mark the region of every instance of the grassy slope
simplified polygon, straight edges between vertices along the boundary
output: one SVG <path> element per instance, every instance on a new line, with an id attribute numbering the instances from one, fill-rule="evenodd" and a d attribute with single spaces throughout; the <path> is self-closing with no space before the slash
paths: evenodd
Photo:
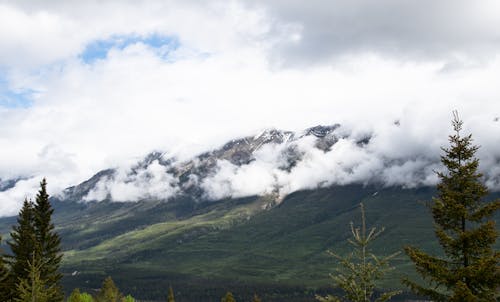
<path id="1" fill-rule="evenodd" d="M 294 193 L 286 198 L 281 205 L 265 211 L 260 210 L 265 201 L 256 198 L 238 202 L 230 201 L 220 202 L 189 216 L 174 217 L 166 212 L 164 221 L 126 231 L 121 234 L 102 241 L 98 244 L 88 248 L 83 243 L 83 249 L 72 249 L 66 253 L 65 267 L 103 272 L 118 267 L 128 270 L 159 274 L 178 273 L 210 278 L 224 278 L 252 282 L 277 282 L 315 286 L 327 284 L 332 261 L 324 251 L 331 249 L 343 253 L 347 251 L 346 240 L 350 235 L 349 221 L 359 221 L 358 202 L 366 202 L 368 221 L 370 225 L 384 226 L 388 229 L 374 246 L 376 253 L 390 253 L 401 249 L 404 244 L 415 244 L 432 250 L 436 246 L 431 239 L 430 218 L 425 207 L 417 201 L 427 199 L 431 194 L 430 190 L 411 190 L 387 189 L 374 196 L 376 189 L 357 186 L 348 186 L 339 188 Z M 81 234 L 92 235 L 87 228 L 81 228 L 81 232 L 64 237 L 75 237 L 85 242 Z M 402 268 L 408 267 L 403 256 L 395 263 Z M 131 225 L 124 216 L 122 224 Z M 392 285 L 397 276 L 384 285 Z M 99 221 L 92 228 L 99 229 Z M 114 225 L 111 217 L 109 224 Z"/>
<path id="2" fill-rule="evenodd" d="M 407 244 L 417 245 L 428 251 L 438 251 L 434 238 L 430 214 L 422 202 L 431 198 L 433 189 L 405 190 L 396 188 L 378 189 L 374 187 L 346 186 L 334 188 L 297 192 L 290 195 L 279 205 L 268 210 L 262 210 L 270 202 L 265 198 L 253 197 L 207 203 L 197 203 L 187 198 L 166 203 L 155 202 L 122 204 L 106 203 L 84 205 L 69 203 L 56 205 L 55 221 L 62 236 L 65 249 L 64 268 L 65 272 L 80 271 L 80 275 L 66 278 L 67 284 L 82 286 L 81 282 L 90 282 L 87 287 L 95 287 L 103 276 L 110 274 L 119 279 L 130 292 L 141 289 L 154 296 L 155 288 L 171 283 L 187 284 L 198 289 L 219 287 L 223 284 L 258 284 L 262 287 L 272 283 L 282 286 L 319 287 L 329 284 L 328 275 L 335 263 L 324 251 L 330 249 L 342 254 L 350 251 L 345 240 L 350 237 L 349 221 L 359 222 L 359 201 L 365 202 L 369 226 L 386 226 L 386 231 L 372 246 L 377 254 L 387 254 L 400 250 Z M 385 287 L 399 287 L 400 274 L 412 274 L 413 270 L 405 255 L 400 255 L 394 263 L 398 269 L 381 285 Z M 207 283 L 207 280 L 220 280 L 214 283 Z"/>

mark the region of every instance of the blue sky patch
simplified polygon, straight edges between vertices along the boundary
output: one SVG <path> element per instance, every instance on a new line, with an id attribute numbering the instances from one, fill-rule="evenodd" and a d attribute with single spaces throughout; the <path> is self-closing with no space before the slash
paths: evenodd
<path id="1" fill-rule="evenodd" d="M 180 44 L 176 37 L 155 34 L 146 36 L 128 35 L 123 35 L 113 36 L 108 39 L 94 41 L 88 44 L 79 57 L 87 64 L 91 64 L 97 60 L 105 59 L 107 56 L 109 51 L 114 48 L 119 49 L 123 49 L 130 45 L 138 43 L 142 43 L 150 47 L 158 50 L 158 55 L 164 59 L 168 59 L 168 54 L 178 48 Z"/>
<path id="2" fill-rule="evenodd" d="M 35 91 L 28 89 L 12 90 L 8 85 L 8 83 L 4 76 L 0 75 L 0 107 L 11 108 L 27 108 L 32 106 L 33 102 L 33 95 Z"/>

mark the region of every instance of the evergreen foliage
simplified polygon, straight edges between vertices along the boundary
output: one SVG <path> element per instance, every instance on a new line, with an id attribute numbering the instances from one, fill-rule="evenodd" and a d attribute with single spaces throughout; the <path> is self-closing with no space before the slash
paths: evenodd
<path id="1" fill-rule="evenodd" d="M 253 297 L 253 302 L 261 302 L 261 300 L 259 296 L 255 293 Z"/>
<path id="2" fill-rule="evenodd" d="M 84 292 L 80 296 L 80 302 L 92 302 L 94 301 L 93 297 L 89 294 Z"/>
<path id="3" fill-rule="evenodd" d="M 124 299 L 123 297 L 121 301 L 126 302 L 135 302 L 135 300 L 131 295 L 127 295 Z"/>
<path id="4" fill-rule="evenodd" d="M 13 229 L 11 233 L 11 239 L 8 243 L 10 247 L 12 254 L 8 259 L 10 266 L 10 273 L 5 284 L 9 291 L 6 301 L 14 300 L 20 297 L 16 286 L 19 280 L 28 280 L 29 278 L 30 269 L 28 265 L 33 258 L 35 250 L 38 248 L 36 242 L 34 224 L 34 206 L 32 202 L 25 199 L 17 220 L 17 225 L 13 226 Z"/>
<path id="5" fill-rule="evenodd" d="M 441 149 L 445 152 L 440 159 L 447 171 L 437 173 L 440 181 L 437 187 L 438 193 L 431 203 L 431 208 L 435 226 L 435 233 L 444 252 L 444 257 L 438 257 L 427 254 L 416 247 L 406 247 L 405 252 L 415 264 L 417 271 L 429 285 L 422 285 L 407 278 L 402 281 L 414 292 L 426 296 L 436 301 L 497 301 L 500 295 L 500 253 L 492 248 L 498 236 L 494 221 L 489 219 L 500 206 L 500 201 L 484 202 L 483 198 L 488 194 L 487 189 L 480 181 L 482 174 L 478 172 L 479 160 L 474 156 L 479 147 L 472 144 L 472 135 L 462 136 L 461 132 L 463 123 L 455 111 L 452 123 L 455 133 L 449 136 L 450 147 Z"/>
<path id="6" fill-rule="evenodd" d="M 15 297 L 14 301 L 19 302 L 52 302 L 55 300 L 52 300 L 57 290 L 54 285 L 50 285 L 46 284 L 45 280 L 41 278 L 41 271 L 43 266 L 41 262 L 36 259 L 36 255 L 34 253 L 32 256 L 32 260 L 28 262 L 28 277 L 20 279 L 16 286 L 18 295 Z"/>
<path id="7" fill-rule="evenodd" d="M 175 302 L 174 292 L 173 291 L 172 286 L 169 286 L 169 288 L 167 302 Z"/>
<path id="8" fill-rule="evenodd" d="M 110 276 L 109 276 L 103 281 L 102 286 L 95 298 L 95 302 L 121 302 L 124 298 Z"/>
<path id="9" fill-rule="evenodd" d="M 80 288 L 75 288 L 72 292 L 67 300 L 67 302 L 81 302 L 80 295 L 81 297 L 81 293 L 79 289 Z"/>
<path id="10" fill-rule="evenodd" d="M 9 295 L 8 280 L 9 272 L 4 259 L 4 255 L 2 250 L 0 248 L 0 301 L 6 301 L 9 299 Z M 2 239 L 0 235 L 0 244 L 1 246 Z"/>
<path id="11" fill-rule="evenodd" d="M 344 296 L 340 297 L 329 295 L 325 297 L 316 296 L 317 300 L 324 302 L 339 302 L 343 301 L 362 302 L 366 302 L 371 301 L 376 285 L 377 280 L 379 280 L 389 271 L 393 269 L 388 262 L 400 252 L 380 258 L 369 251 L 369 244 L 379 236 L 385 229 L 378 230 L 374 227 L 367 233 L 366 224 L 365 211 L 362 203 L 360 203 L 362 223 L 361 227 L 354 227 L 352 221 L 350 226 L 353 238 L 347 241 L 355 248 L 348 256 L 342 257 L 330 251 L 328 252 L 339 261 L 340 265 L 336 270 L 336 274 L 331 275 L 334 282 L 334 286 L 344 290 Z M 399 294 L 401 291 L 393 291 L 382 293 L 379 298 L 375 299 L 376 302 L 382 302 L 390 300 L 393 296 Z"/>
<path id="12" fill-rule="evenodd" d="M 52 222 L 52 215 L 54 211 L 49 201 L 49 196 L 46 190 L 47 183 L 45 177 L 40 184 L 40 189 L 38 192 L 34 205 L 34 220 L 35 236 L 38 247 L 37 251 L 39 254 L 38 256 L 42 264 L 40 273 L 41 277 L 46 283 L 47 285 L 55 288 L 54 296 L 50 297 L 52 302 L 63 301 L 64 295 L 60 282 L 62 275 L 59 271 L 60 261 L 61 263 L 62 255 L 60 244 L 60 238 L 54 229 L 54 225 Z"/>
<path id="13" fill-rule="evenodd" d="M 221 299 L 221 302 L 236 302 L 234 298 L 232 293 L 231 292 L 227 292 L 225 296 Z"/>
<path id="14" fill-rule="evenodd" d="M 75 289 L 74 289 L 67 301 L 68 302 L 92 302 L 94 301 L 91 295 L 87 293 L 81 293 L 79 289 L 77 288 Z"/>

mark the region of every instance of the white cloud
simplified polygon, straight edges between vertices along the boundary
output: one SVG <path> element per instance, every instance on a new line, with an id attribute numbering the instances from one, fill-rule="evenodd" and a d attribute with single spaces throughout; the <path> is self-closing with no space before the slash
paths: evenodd
<path id="1" fill-rule="evenodd" d="M 240 194 L 268 192 L 277 185 L 283 192 L 312 187 L 320 183 L 360 181 L 378 173 L 383 162 L 390 161 L 394 164 L 381 175 L 387 183 L 414 182 L 431 183 L 432 179 L 413 173 L 437 157 L 440 146 L 446 145 L 451 110 L 458 109 L 481 148 L 479 153 L 493 184 L 500 155 L 499 123 L 493 120 L 500 115 L 498 81 L 500 77 L 500 62 L 497 44 L 499 14 L 495 3 L 488 1 L 455 13 L 448 18 L 437 18 L 446 14 L 448 2 L 441 5 L 425 2 L 430 7 L 440 6 L 439 10 L 413 9 L 386 0 L 387 8 L 353 4 L 341 1 L 336 11 L 317 2 L 301 7 L 298 2 L 266 1 L 250 8 L 240 2 L 164 1 L 75 1 L 62 4 L 58 1 L 2 1 L 0 5 L 0 78 L 8 89 L 33 91 L 33 105 L 27 108 L 0 108 L 0 177 L 4 179 L 20 176 L 31 178 L 34 185 L 45 175 L 53 193 L 85 180 L 101 169 L 112 167 L 126 167 L 151 150 L 166 150 L 183 161 L 200 152 L 214 148 L 235 137 L 250 135 L 263 128 L 298 130 L 315 125 L 341 123 L 353 137 L 374 134 L 372 142 L 364 149 L 357 148 L 351 139 L 342 141 L 330 152 L 323 154 L 307 145 L 299 146 L 306 154 L 305 160 L 287 174 L 275 165 L 272 151 L 262 150 L 255 162 L 240 169 L 221 162 L 220 187 L 213 191 Z M 140 40 L 124 46 L 112 48 L 105 57 L 88 64 L 79 57 L 89 43 L 118 36 L 148 37 L 153 34 L 176 38 L 180 45 L 164 59 L 157 49 Z M 2 207 L 0 214 L 16 212 L 30 188 L 19 185 L 15 189 L 1 193 Z M 135 185 L 120 187 L 117 183 L 104 188 L 119 197 L 122 190 L 129 196 L 138 196 Z M 422 28 L 417 23 L 429 10 L 433 21 Z M 301 64 L 280 68 L 279 62 L 294 59 Z M 410 54 L 412 48 L 425 54 L 418 60 Z M 454 30 L 454 26 L 474 25 L 467 31 Z M 385 50 L 392 43 L 397 46 L 397 53 Z M 342 46 L 335 37 L 348 39 Z M 439 43 L 443 46 L 432 56 Z M 454 22 L 463 15 L 463 23 Z M 365 22 L 355 27 L 360 18 Z"/>
<path id="2" fill-rule="evenodd" d="M 83 199 L 86 201 L 102 201 L 108 199 L 119 202 L 136 201 L 147 199 L 151 199 L 166 200 L 176 194 L 178 190 L 177 185 L 177 180 L 173 175 L 169 174 L 166 167 L 159 164 L 157 159 L 146 167 L 138 169 L 132 173 L 132 168 L 120 168 L 111 176 L 106 177 L 97 183 L 96 187 L 89 192 Z"/>

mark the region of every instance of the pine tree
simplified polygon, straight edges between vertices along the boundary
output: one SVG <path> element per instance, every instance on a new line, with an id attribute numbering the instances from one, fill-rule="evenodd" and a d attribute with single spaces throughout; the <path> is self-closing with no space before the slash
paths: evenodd
<path id="1" fill-rule="evenodd" d="M 167 302 L 175 302 L 174 293 L 171 285 L 169 288 Z"/>
<path id="2" fill-rule="evenodd" d="M 254 302 L 261 302 L 261 300 L 259 296 L 255 293 L 254 292 L 253 301 Z"/>
<path id="3" fill-rule="evenodd" d="M 49 201 L 49 196 L 46 190 L 47 183 L 45 177 L 40 184 L 40 189 L 36 197 L 34 208 L 34 220 L 35 236 L 39 249 L 36 251 L 40 254 L 38 256 L 42 264 L 40 273 L 41 277 L 48 286 L 55 288 L 54 294 L 51 298 L 52 302 L 63 301 L 64 295 L 60 282 L 62 275 L 59 271 L 59 268 L 62 257 L 59 235 L 55 232 L 52 220 L 53 209 Z"/>
<path id="4" fill-rule="evenodd" d="M 11 241 L 8 242 L 12 253 L 7 259 L 10 265 L 10 273 L 6 281 L 6 287 L 10 290 L 6 301 L 13 300 L 19 297 L 19 293 L 16 285 L 19 280 L 27 280 L 29 277 L 29 270 L 28 263 L 33 260 L 34 251 L 38 249 L 35 238 L 34 219 L 34 214 L 33 203 L 25 199 L 17 220 L 17 225 L 13 226 L 13 229 L 11 233 Z"/>
<path id="5" fill-rule="evenodd" d="M 92 302 L 94 301 L 91 295 L 87 293 L 81 293 L 79 289 L 77 288 L 73 290 L 70 296 L 67 301 L 68 302 Z"/>
<path id="6" fill-rule="evenodd" d="M 91 295 L 85 292 L 83 293 L 81 293 L 80 298 L 80 302 L 94 302 L 94 300 Z"/>
<path id="7" fill-rule="evenodd" d="M 79 289 L 80 288 L 77 288 L 73 290 L 68 299 L 67 302 L 81 302 L 81 293 Z"/>
<path id="8" fill-rule="evenodd" d="M 438 257 L 430 255 L 414 247 L 406 247 L 405 251 L 415 265 L 417 271 L 429 285 L 423 286 L 407 278 L 402 281 L 415 293 L 429 297 L 436 301 L 496 301 L 500 295 L 500 253 L 492 248 L 498 236 L 494 221 L 489 219 L 500 206 L 500 201 L 486 202 L 482 199 L 488 194 L 487 188 L 480 182 L 482 175 L 478 170 L 479 160 L 474 156 L 479 147 L 472 145 L 472 136 L 461 136 L 463 122 L 455 111 L 452 123 L 455 133 L 449 136 L 450 147 L 441 149 L 445 152 L 440 159 L 447 171 L 437 173 L 440 181 L 437 187 L 438 193 L 431 203 L 431 210 L 435 225 L 435 233 L 444 252 L 444 257 Z"/>
<path id="9" fill-rule="evenodd" d="M 135 302 L 135 297 L 134 299 L 131 295 L 127 295 L 127 296 L 121 299 L 121 302 Z"/>
<path id="10" fill-rule="evenodd" d="M 231 292 L 227 292 L 225 296 L 221 299 L 221 302 L 235 302 L 235 300 L 232 293 Z"/>
<path id="11" fill-rule="evenodd" d="M 376 286 L 376 282 L 382 278 L 387 272 L 393 269 L 389 265 L 389 261 L 400 253 L 399 252 L 380 258 L 369 251 L 369 245 L 374 240 L 385 230 L 383 228 L 377 232 L 375 227 L 371 228 L 367 233 L 365 213 L 363 205 L 360 203 L 362 223 L 361 227 L 354 227 L 352 221 L 350 226 L 353 239 L 347 240 L 354 248 L 353 252 L 345 257 L 340 256 L 332 252 L 328 252 L 340 262 L 340 266 L 336 269 L 336 274 L 330 275 L 334 281 L 334 286 L 344 290 L 344 296 L 340 297 L 329 295 L 325 297 L 316 296 L 317 300 L 324 302 L 339 302 L 343 301 L 362 302 L 366 302 L 371 301 Z M 400 291 L 383 292 L 375 301 L 380 302 L 388 301 L 394 296 L 400 293 Z"/>
<path id="12" fill-rule="evenodd" d="M 8 300 L 10 295 L 8 285 L 8 281 L 9 271 L 5 263 L 3 251 L 0 248 L 0 301 L 6 301 Z M 1 246 L 2 239 L 0 235 L 0 244 Z"/>
<path id="13" fill-rule="evenodd" d="M 111 277 L 108 276 L 103 282 L 102 286 L 96 297 L 96 302 L 119 302 L 124 298 L 115 284 Z"/>
<path id="14" fill-rule="evenodd" d="M 31 261 L 28 261 L 28 277 L 20 279 L 19 280 L 16 286 L 18 295 L 13 301 L 20 302 L 51 302 L 53 301 L 51 297 L 53 297 L 57 289 L 53 286 L 47 285 L 45 281 L 41 277 L 41 271 L 42 265 L 36 258 L 36 253 L 33 253 Z"/>

